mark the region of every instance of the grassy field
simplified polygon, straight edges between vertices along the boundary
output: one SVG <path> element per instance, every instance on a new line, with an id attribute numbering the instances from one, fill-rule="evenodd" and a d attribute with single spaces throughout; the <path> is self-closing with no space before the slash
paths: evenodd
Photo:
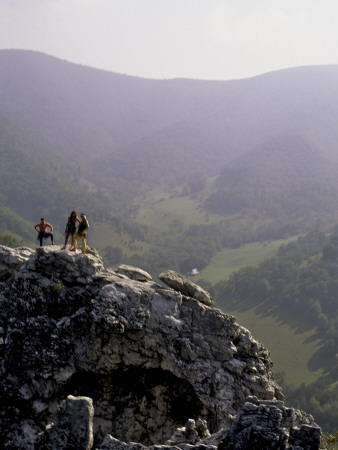
<path id="1" fill-rule="evenodd" d="M 141 253 L 148 248 L 146 243 L 131 239 L 129 235 L 125 234 L 119 234 L 114 230 L 113 226 L 108 223 L 97 223 L 93 226 L 92 226 L 89 232 L 87 241 L 88 245 L 95 247 L 100 253 L 103 252 L 104 248 L 110 245 L 113 247 L 120 247 L 125 255 L 130 255 L 136 252 Z"/>
<path id="2" fill-rule="evenodd" d="M 275 374 L 282 375 L 286 384 L 297 386 L 303 383 L 308 384 L 316 380 L 322 374 L 322 370 L 310 371 L 310 364 L 319 348 L 320 344 L 319 340 L 314 337 L 314 330 L 309 330 L 302 332 L 297 331 L 290 325 L 274 317 L 261 315 L 256 309 L 244 310 L 226 309 L 226 300 L 221 308 L 224 312 L 235 316 L 239 324 L 250 330 L 254 337 L 261 342 L 269 349 L 274 366 L 273 370 Z M 250 265 L 256 265 L 263 261 L 276 255 L 280 246 L 296 239 L 298 236 L 289 239 L 274 241 L 266 243 L 252 243 L 237 249 L 225 249 L 213 258 L 208 266 L 192 279 L 197 283 L 200 278 L 214 284 L 222 280 L 227 280 L 232 272 L 242 267 Z"/>
<path id="3" fill-rule="evenodd" d="M 192 195 L 182 195 L 182 188 L 172 189 L 168 192 L 156 189 L 141 195 L 135 199 L 135 205 L 141 206 L 135 218 L 138 222 L 159 228 L 166 231 L 172 229 L 173 225 L 185 227 L 192 225 L 214 224 L 225 220 L 225 218 L 216 214 L 208 213 L 202 209 L 199 205 L 203 204 L 204 201 L 212 192 L 210 188 L 216 178 L 209 178 L 207 181 L 207 187 L 200 193 Z M 227 221 L 232 219 L 232 216 L 227 216 Z M 236 221 L 240 215 L 235 215 Z"/>
<path id="4" fill-rule="evenodd" d="M 194 279 L 195 280 L 203 279 L 210 282 L 212 285 L 222 280 L 227 280 L 232 272 L 248 265 L 256 265 L 267 259 L 276 256 L 278 250 L 281 245 L 297 239 L 298 236 L 289 239 L 272 241 L 267 243 L 254 243 L 245 245 L 237 249 L 225 249 L 214 256 L 209 265 L 198 274 Z"/>
<path id="5" fill-rule="evenodd" d="M 298 333 L 288 324 L 282 323 L 275 318 L 262 316 L 252 309 L 244 312 L 235 310 L 229 311 L 223 307 L 224 312 L 235 316 L 238 323 L 251 331 L 254 338 L 263 343 L 269 350 L 274 364 L 273 369 L 274 374 L 282 375 L 286 384 L 296 386 L 307 384 L 317 380 L 323 372 L 321 370 L 311 371 L 309 367 L 311 360 L 319 349 L 320 344 L 319 340 L 314 337 L 314 330 Z"/>
<path id="6" fill-rule="evenodd" d="M 154 193 L 153 195 L 142 198 L 141 207 L 136 217 L 136 220 L 141 223 L 151 226 L 155 226 L 162 229 L 168 229 L 173 226 L 183 226 L 185 227 L 194 224 L 198 224 L 209 223 L 210 217 L 206 213 L 199 210 L 198 207 L 197 202 L 187 197 L 174 197 L 167 193 Z"/>

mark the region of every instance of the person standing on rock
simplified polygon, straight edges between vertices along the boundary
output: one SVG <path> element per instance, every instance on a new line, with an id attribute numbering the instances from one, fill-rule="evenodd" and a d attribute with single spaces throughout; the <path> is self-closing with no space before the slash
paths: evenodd
<path id="1" fill-rule="evenodd" d="M 71 250 L 74 249 L 74 239 L 76 231 L 77 222 L 81 223 L 80 222 L 77 211 L 75 210 L 71 212 L 71 214 L 68 219 L 65 231 L 65 242 L 63 248 L 62 246 L 62 250 L 65 250 L 70 236 L 71 236 Z"/>
<path id="2" fill-rule="evenodd" d="M 44 217 L 42 217 L 40 223 L 36 224 L 34 228 L 38 232 L 38 236 L 37 238 L 40 242 L 40 247 L 43 246 L 43 239 L 46 239 L 50 237 L 52 242 L 52 245 L 55 245 L 54 241 L 53 232 L 53 226 L 47 222 L 46 222 Z M 50 228 L 51 232 L 47 232 L 48 228 Z"/>
<path id="3" fill-rule="evenodd" d="M 77 245 L 77 239 L 81 238 L 82 242 L 82 253 L 86 253 L 86 241 L 87 231 L 89 227 L 89 224 L 85 214 L 83 212 L 81 215 L 81 221 L 74 239 L 73 250 L 76 251 Z"/>

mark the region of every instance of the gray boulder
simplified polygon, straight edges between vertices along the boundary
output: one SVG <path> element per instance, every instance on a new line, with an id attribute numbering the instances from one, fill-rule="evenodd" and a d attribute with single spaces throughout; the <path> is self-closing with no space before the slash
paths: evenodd
<path id="1" fill-rule="evenodd" d="M 253 450 L 268 450 L 301 449 L 318 450 L 320 445 L 321 429 L 314 422 L 313 417 L 296 409 L 285 407 L 283 402 L 279 401 L 261 401 L 254 397 L 249 397 L 239 411 L 234 422 L 227 435 L 224 436 L 220 448 L 235 450 L 240 450 L 249 448 Z"/>
<path id="2" fill-rule="evenodd" d="M 35 251 L 27 247 L 22 247 L 14 249 L 1 245 L 0 246 L 0 280 L 6 279 L 16 272 L 20 270 L 22 266 L 30 257 Z"/>
<path id="3" fill-rule="evenodd" d="M 118 274 L 122 274 L 128 277 L 129 278 L 134 280 L 147 282 L 152 280 L 152 278 L 150 274 L 143 270 L 129 265 L 122 264 L 117 267 L 116 271 Z"/>
<path id="4" fill-rule="evenodd" d="M 213 305 L 213 299 L 209 293 L 199 286 L 178 273 L 172 270 L 168 270 L 161 272 L 157 277 L 162 281 L 168 286 L 175 290 L 180 292 L 184 295 L 191 297 L 208 306 Z"/>
<path id="5" fill-rule="evenodd" d="M 55 422 L 48 425 L 45 432 L 41 435 L 37 442 L 36 449 L 45 450 L 59 450 L 63 449 L 72 450 L 91 450 L 93 446 L 93 420 L 94 412 L 93 403 L 90 398 L 82 397 L 74 397 L 69 395 L 66 400 L 61 403 L 55 416 Z"/>

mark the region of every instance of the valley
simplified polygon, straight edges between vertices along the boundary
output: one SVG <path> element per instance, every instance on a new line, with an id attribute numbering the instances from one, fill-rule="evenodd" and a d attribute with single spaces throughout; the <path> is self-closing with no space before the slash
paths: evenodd
<path id="1" fill-rule="evenodd" d="M 37 246 L 34 226 L 43 214 L 54 226 L 57 243 L 63 243 L 65 225 L 71 209 L 86 213 L 90 224 L 88 244 L 98 249 L 108 267 L 123 263 L 140 267 L 156 278 L 161 271 L 170 268 L 187 276 L 195 267 L 199 273 L 191 279 L 211 292 L 218 307 L 234 316 L 270 349 L 275 365 L 275 373 L 287 394 L 303 408 L 313 413 L 326 430 L 331 430 L 334 416 L 338 414 L 337 370 L 338 332 L 337 301 L 338 239 L 335 227 L 338 222 L 338 128 L 335 123 L 338 110 L 338 66 L 307 67 L 283 70 L 244 80 L 225 81 L 171 80 L 148 80 L 107 72 L 73 64 L 37 52 L 0 50 L 0 244 Z"/>

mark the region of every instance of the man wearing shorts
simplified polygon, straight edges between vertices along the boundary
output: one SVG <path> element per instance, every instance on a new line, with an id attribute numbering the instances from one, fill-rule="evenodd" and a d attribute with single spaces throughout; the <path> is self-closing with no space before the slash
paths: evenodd
<path id="1" fill-rule="evenodd" d="M 50 237 L 52 242 L 52 245 L 56 245 L 54 244 L 53 233 L 53 227 L 47 222 L 46 222 L 44 217 L 41 218 L 41 223 L 36 224 L 34 228 L 38 232 L 38 236 L 37 238 L 40 242 L 40 246 L 43 246 L 43 239 L 46 239 Z M 51 232 L 47 232 L 48 227 L 49 229 L 50 227 Z"/>

